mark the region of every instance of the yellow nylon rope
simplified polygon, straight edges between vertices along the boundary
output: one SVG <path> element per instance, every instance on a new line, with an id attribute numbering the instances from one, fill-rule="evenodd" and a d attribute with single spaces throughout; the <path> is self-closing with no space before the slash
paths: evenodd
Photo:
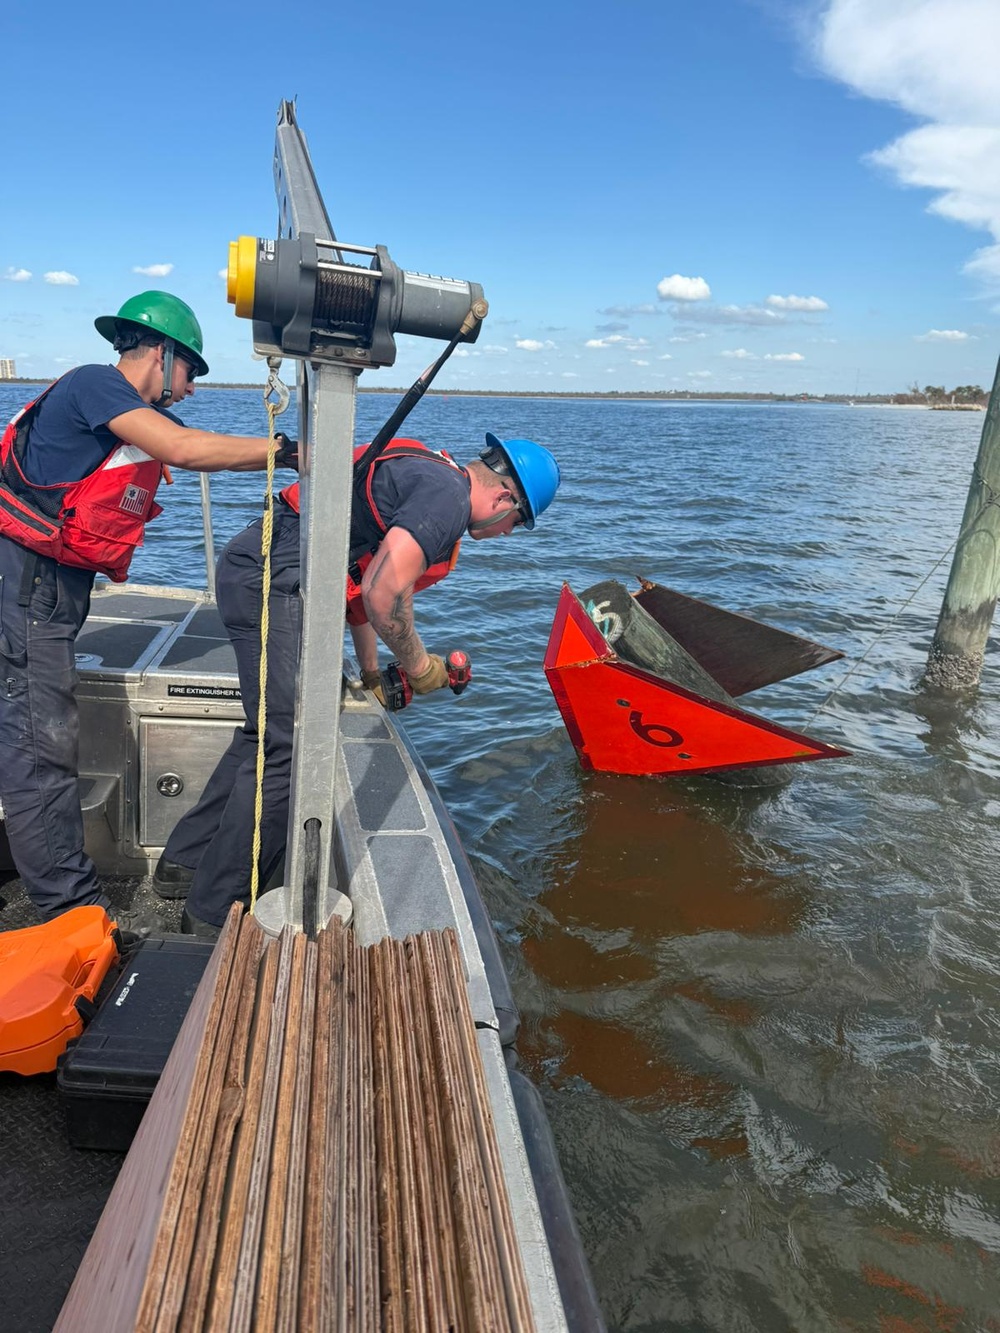
<path id="1" fill-rule="evenodd" d="M 256 780 L 250 897 L 250 914 L 254 913 L 259 885 L 259 862 L 261 846 L 261 827 L 263 808 L 263 782 L 265 761 L 266 691 L 268 665 L 267 644 L 269 625 L 269 600 L 271 577 L 271 550 L 273 527 L 273 482 L 277 448 L 274 423 L 278 405 L 266 400 L 269 426 L 269 445 L 267 461 L 265 500 L 262 529 L 262 554 L 263 558 L 260 665 L 259 670 L 259 701 L 257 719 L 258 736 L 256 762 Z"/>

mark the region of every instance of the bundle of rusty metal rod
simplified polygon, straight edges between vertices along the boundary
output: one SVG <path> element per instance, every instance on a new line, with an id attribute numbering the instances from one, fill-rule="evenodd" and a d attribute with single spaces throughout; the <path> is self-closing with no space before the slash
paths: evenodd
<path id="1" fill-rule="evenodd" d="M 417 1333 L 421 1330 L 532 1330 L 533 1323 L 457 942 L 451 930 L 359 947 L 337 919 L 313 941 L 289 930 L 273 941 L 234 909 L 56 1324 L 57 1333 L 237 1329 Z"/>

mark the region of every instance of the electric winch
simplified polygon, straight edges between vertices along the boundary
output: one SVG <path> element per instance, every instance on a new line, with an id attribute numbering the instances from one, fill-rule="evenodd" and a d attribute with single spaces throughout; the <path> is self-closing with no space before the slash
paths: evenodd
<path id="1" fill-rule="evenodd" d="M 229 244 L 227 298 L 239 316 L 253 320 L 255 350 L 266 355 L 283 355 L 368 368 L 393 365 L 396 356 L 395 333 L 447 340 L 475 341 L 488 307 L 480 284 L 401 270 L 390 258 L 385 246 L 363 247 L 301 233 L 293 238 L 275 239 L 244 236 Z M 369 266 L 346 260 L 347 255 L 369 256 Z"/>

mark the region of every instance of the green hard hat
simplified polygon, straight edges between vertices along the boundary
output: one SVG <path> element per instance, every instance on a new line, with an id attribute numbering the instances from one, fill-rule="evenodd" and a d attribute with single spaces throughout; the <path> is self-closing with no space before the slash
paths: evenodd
<path id="1" fill-rule="evenodd" d="M 203 340 L 201 328 L 191 308 L 182 300 L 168 293 L 159 291 L 148 291 L 129 298 L 116 314 L 97 317 L 94 328 L 109 342 L 114 342 L 121 321 L 152 330 L 170 338 L 196 362 L 196 374 L 203 376 L 208 374 L 209 368 L 202 356 Z"/>

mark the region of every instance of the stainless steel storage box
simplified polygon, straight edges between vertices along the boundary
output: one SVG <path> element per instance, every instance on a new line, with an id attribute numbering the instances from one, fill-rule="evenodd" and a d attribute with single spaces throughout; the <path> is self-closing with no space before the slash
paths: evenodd
<path id="1" fill-rule="evenodd" d="M 91 613 L 77 641 L 78 697 L 81 718 L 80 785 L 88 849 L 102 873 L 145 874 L 151 869 L 175 823 L 196 801 L 237 726 L 244 722 L 234 654 L 216 609 L 206 593 L 172 588 L 98 585 L 94 592 Z"/>

